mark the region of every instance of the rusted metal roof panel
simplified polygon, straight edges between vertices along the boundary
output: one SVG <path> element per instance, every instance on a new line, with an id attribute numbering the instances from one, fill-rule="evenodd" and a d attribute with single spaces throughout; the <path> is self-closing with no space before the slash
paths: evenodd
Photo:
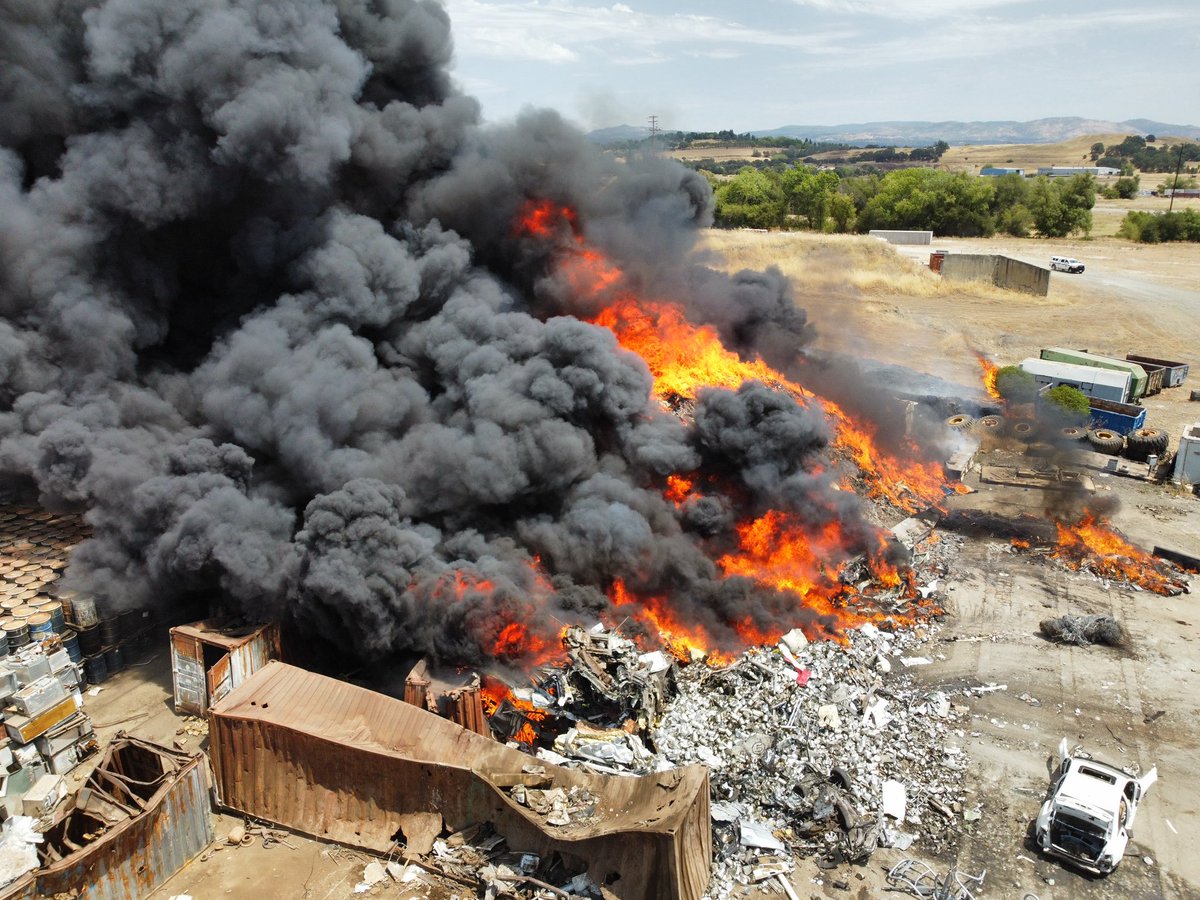
<path id="1" fill-rule="evenodd" d="M 278 662 L 271 662 L 210 710 L 211 754 L 221 802 L 232 809 L 319 837 L 386 853 L 401 831 L 401 817 L 413 813 L 438 813 L 451 831 L 488 820 L 513 848 L 541 854 L 556 852 L 586 868 L 592 878 L 628 900 L 693 900 L 702 896 L 709 880 L 711 852 L 707 769 L 697 765 L 645 777 L 610 777 L 543 764 L 554 787 L 584 787 L 599 798 L 594 821 L 552 827 L 512 800 L 500 787 L 530 762 L 530 757 L 410 704 Z"/>
<path id="2" fill-rule="evenodd" d="M 213 835 L 209 810 L 208 787 L 203 754 L 186 754 L 121 734 L 113 740 L 97 768 L 45 832 L 45 841 L 38 850 L 43 865 L 37 871 L 37 890 L 42 896 L 70 893 L 81 900 L 133 900 L 147 896 L 211 842 Z M 104 828 L 100 837 L 87 842 L 82 836 Z"/>

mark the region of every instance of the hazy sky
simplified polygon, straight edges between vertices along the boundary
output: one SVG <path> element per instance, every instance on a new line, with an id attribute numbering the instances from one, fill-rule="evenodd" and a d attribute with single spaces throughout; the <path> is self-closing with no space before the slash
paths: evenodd
<path id="1" fill-rule="evenodd" d="M 489 121 L 510 118 L 525 105 L 549 106 L 588 129 L 619 124 L 644 125 L 653 114 L 664 129 L 747 131 L 796 124 L 834 124 L 887 120 L 1022 120 L 1064 115 L 1113 120 L 1144 118 L 1180 124 L 1200 124 L 1200 0 L 758 0 L 739 2 L 664 0 L 444 0 L 455 26 L 455 73 L 465 90 L 479 98 Z"/>

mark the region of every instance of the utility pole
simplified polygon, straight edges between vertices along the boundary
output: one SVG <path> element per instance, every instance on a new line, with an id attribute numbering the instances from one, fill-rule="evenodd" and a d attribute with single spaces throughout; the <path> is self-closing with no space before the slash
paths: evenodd
<path id="1" fill-rule="evenodd" d="M 1179 149 L 1176 171 L 1169 206 L 1168 213 L 1172 212 L 1175 193 L 1177 189 L 1182 162 L 1182 156 L 1184 148 L 1184 144 L 1181 142 Z"/>
<path id="2" fill-rule="evenodd" d="M 658 125 L 658 115 L 652 115 L 648 117 L 650 136 L 650 150 L 652 154 L 657 152 L 657 139 L 660 132 Z"/>

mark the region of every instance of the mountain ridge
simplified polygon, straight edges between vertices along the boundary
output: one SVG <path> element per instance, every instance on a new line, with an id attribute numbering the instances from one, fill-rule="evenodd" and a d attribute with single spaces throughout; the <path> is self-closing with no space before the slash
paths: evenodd
<path id="1" fill-rule="evenodd" d="M 927 146 L 941 139 L 953 145 L 978 144 L 1021 144 L 1054 143 L 1083 135 L 1121 133 L 1200 140 L 1200 126 L 1165 123 L 1142 118 L 1116 121 L 1078 117 L 1050 117 L 1021 122 L 1016 120 L 942 121 L 899 120 L 833 125 L 788 125 L 775 128 L 749 131 L 755 137 L 789 137 L 850 144 L 875 144 L 905 146 Z M 618 125 L 589 132 L 588 138 L 598 143 L 613 143 L 647 137 L 647 129 L 638 126 Z"/>

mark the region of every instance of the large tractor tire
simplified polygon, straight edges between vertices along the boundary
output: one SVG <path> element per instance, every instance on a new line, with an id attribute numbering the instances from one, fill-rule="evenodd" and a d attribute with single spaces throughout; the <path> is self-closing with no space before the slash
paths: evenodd
<path id="1" fill-rule="evenodd" d="M 1011 423 L 1009 430 L 1012 435 L 1019 440 L 1025 442 L 1032 442 L 1038 437 L 1039 429 L 1036 421 L 1031 419 L 1018 419 Z"/>
<path id="2" fill-rule="evenodd" d="M 1131 433 L 1128 437 L 1126 447 L 1126 455 L 1129 459 L 1144 461 L 1151 455 L 1160 455 L 1164 453 L 1167 447 L 1169 438 L 1165 432 L 1154 429 L 1141 429 Z"/>
<path id="3" fill-rule="evenodd" d="M 1059 429 L 1059 440 L 1065 443 L 1085 440 L 1087 435 L 1086 429 L 1074 426 L 1067 426 Z"/>
<path id="4" fill-rule="evenodd" d="M 979 419 L 977 422 L 979 429 L 984 432 L 999 435 L 1004 432 L 1006 423 L 1003 417 L 998 415 L 988 415 Z"/>
<path id="5" fill-rule="evenodd" d="M 946 418 L 945 425 L 950 429 L 956 431 L 969 431 L 976 422 L 971 416 L 963 414 L 957 414 Z"/>
<path id="6" fill-rule="evenodd" d="M 1117 432 L 1107 429 L 1092 429 L 1087 432 L 1087 439 L 1092 449 L 1098 452 L 1115 456 L 1120 454 L 1124 445 L 1124 438 Z"/>

